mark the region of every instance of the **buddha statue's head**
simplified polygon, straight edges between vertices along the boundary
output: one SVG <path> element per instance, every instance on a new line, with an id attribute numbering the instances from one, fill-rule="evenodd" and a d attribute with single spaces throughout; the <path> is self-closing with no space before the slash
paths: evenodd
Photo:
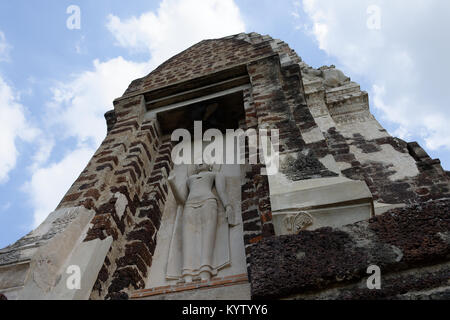
<path id="1" fill-rule="evenodd" d="M 212 171 L 212 166 L 207 164 L 201 163 L 203 164 L 199 164 L 195 165 L 194 172 L 197 174 L 201 172 Z"/>

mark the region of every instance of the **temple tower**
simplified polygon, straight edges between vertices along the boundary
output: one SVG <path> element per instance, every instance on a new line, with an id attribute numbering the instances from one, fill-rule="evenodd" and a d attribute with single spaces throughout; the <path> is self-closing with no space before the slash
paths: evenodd
<path id="1" fill-rule="evenodd" d="M 334 66 L 315 69 L 309 66 L 284 42 L 254 33 L 201 41 L 165 62 L 147 76 L 132 82 L 122 97 L 114 100 L 114 109 L 106 114 L 108 129 L 105 139 L 58 206 L 39 227 L 12 245 L 0 251 L 0 292 L 10 299 L 210 299 L 312 298 L 335 299 L 435 297 L 449 295 L 450 254 L 449 174 L 416 143 L 408 143 L 390 135 L 370 113 L 368 94 Z M 202 123 L 201 135 L 212 128 L 227 138 L 227 130 L 278 131 L 279 163 L 276 172 L 266 176 L 267 162 L 212 166 L 205 171 L 197 166 L 180 164 L 172 157 L 178 142 L 170 139 L 175 129 L 184 129 L 195 137 L 195 123 Z M 367 269 L 374 265 L 382 269 L 383 287 L 377 291 L 366 287 Z M 235 148 L 225 150 L 229 155 L 239 152 Z M 245 147 L 241 152 L 248 155 L 252 151 Z M 201 235 L 188 238 L 189 232 Z"/>

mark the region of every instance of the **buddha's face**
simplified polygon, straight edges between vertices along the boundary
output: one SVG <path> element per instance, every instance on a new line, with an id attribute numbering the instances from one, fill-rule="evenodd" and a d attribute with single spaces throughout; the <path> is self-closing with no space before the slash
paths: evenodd
<path id="1" fill-rule="evenodd" d="M 195 167 L 195 173 L 197 173 L 197 174 L 201 172 L 211 171 L 211 166 L 210 166 L 206 164 L 197 164 Z"/>

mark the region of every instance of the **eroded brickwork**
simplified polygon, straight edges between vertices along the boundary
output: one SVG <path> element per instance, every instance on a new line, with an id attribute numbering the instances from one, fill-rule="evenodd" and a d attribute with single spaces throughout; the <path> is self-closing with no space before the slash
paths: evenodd
<path id="1" fill-rule="evenodd" d="M 450 184 L 448 178 L 440 165 L 440 161 L 431 159 L 417 143 L 407 143 L 388 134 L 375 119 L 369 109 L 368 93 L 360 90 L 359 86 L 333 67 L 323 67 L 315 70 L 301 61 L 302 71 L 308 106 L 325 139 L 325 144 L 336 162 L 343 176 L 355 180 L 364 180 L 369 187 L 375 201 L 387 204 L 410 204 L 449 196 Z"/>
<path id="2" fill-rule="evenodd" d="M 165 180 L 172 167 L 170 156 L 172 142 L 161 138 L 156 119 L 145 120 L 143 116 L 145 109 L 141 96 L 124 100 L 117 103 L 115 112 L 117 120 L 91 161 L 64 198 L 59 207 L 73 207 L 81 205 L 96 212 L 85 240 L 104 239 L 110 235 L 114 240 L 93 289 L 92 298 L 121 298 L 127 290 L 143 288 L 155 247 L 156 236 L 168 190 Z"/>
<path id="3" fill-rule="evenodd" d="M 160 225 L 161 217 L 168 191 L 166 182 L 166 178 L 172 167 L 170 156 L 173 142 L 160 139 L 153 121 L 142 123 L 142 130 L 138 136 L 142 138 L 131 143 L 124 168 L 115 172 L 117 184 L 110 190 L 114 196 L 97 210 L 97 214 L 93 221 L 93 226 L 89 231 L 85 241 L 91 240 L 95 237 L 102 237 L 101 232 L 109 229 L 113 235 L 116 234 L 115 242 L 107 257 L 94 287 L 93 298 L 102 297 L 116 299 L 124 296 L 129 290 L 142 289 L 145 285 L 144 281 L 152 264 L 152 258 L 156 244 L 156 234 Z M 117 206 L 117 194 L 125 195 L 124 204 Z M 126 208 L 119 220 L 117 216 L 117 208 L 123 208 L 126 202 Z M 135 192 L 133 188 L 137 183 L 140 187 Z M 156 141 L 149 145 L 146 141 Z M 130 196 L 135 193 L 132 199 Z"/>
<path id="4" fill-rule="evenodd" d="M 272 55 L 273 51 L 270 44 L 270 38 L 263 41 L 262 37 L 255 34 L 254 38 L 250 40 L 247 35 L 211 40 L 205 40 L 184 51 L 168 60 L 147 76 L 143 78 L 134 80 L 124 95 L 134 94 L 138 92 L 153 90 L 210 74 L 239 65 L 245 64 L 250 60 L 255 60 L 267 55 Z M 250 43 L 251 40 L 254 44 Z"/>
<path id="5" fill-rule="evenodd" d="M 263 123 L 282 130 L 281 139 L 285 151 L 299 150 L 301 135 L 290 109 L 301 100 L 304 111 L 308 112 L 303 100 L 280 84 L 283 77 L 278 56 L 274 48 L 284 57 L 296 58 L 295 53 L 282 42 L 255 35 L 203 42 L 176 56 L 161 66 L 144 79 L 133 82 L 125 96 L 116 103 L 115 111 L 106 115 L 108 126 L 108 135 L 86 169 L 72 187 L 61 203 L 60 207 L 82 205 L 97 212 L 85 241 L 113 236 L 114 241 L 98 277 L 91 298 L 123 299 L 130 290 L 142 289 L 151 263 L 156 244 L 156 237 L 168 190 L 165 180 L 171 169 L 171 142 L 162 143 L 155 120 L 145 122 L 141 113 L 135 111 L 145 108 L 142 96 L 132 96 L 138 91 L 158 88 L 169 84 L 210 73 L 236 65 L 258 60 L 267 56 L 267 60 L 248 67 L 252 80 L 252 89 L 244 91 L 246 110 L 245 127 L 257 128 Z M 266 237 L 274 235 L 271 212 L 267 177 L 260 174 L 261 166 L 255 166 L 246 174 L 253 191 L 243 191 L 244 240 L 248 246 Z M 301 89 L 300 71 L 297 66 L 293 83 L 294 91 Z M 270 113 L 270 108 L 277 106 L 278 116 Z M 205 58 L 194 61 L 192 57 L 201 55 Z M 221 50 L 213 50 L 219 46 Z"/>
<path id="6" fill-rule="evenodd" d="M 345 139 L 334 127 L 329 129 L 326 134 L 327 140 L 336 161 L 349 164 L 349 168 L 342 170 L 343 175 L 354 180 L 362 180 L 366 182 L 370 189 L 374 199 L 386 203 L 406 203 L 410 204 L 441 198 L 450 195 L 450 187 L 448 178 L 444 173 L 439 160 L 432 160 L 427 154 L 423 159 L 417 158 L 410 144 L 423 151 L 417 143 L 408 144 L 400 139 L 391 137 L 386 137 L 370 140 L 366 140 L 359 134 L 353 134 L 352 139 Z M 418 170 L 418 175 L 411 177 L 407 177 L 400 179 L 391 180 L 390 177 L 394 176 L 397 172 L 393 164 L 380 161 L 368 161 L 360 162 L 350 150 L 350 146 L 355 146 L 363 153 L 368 155 L 382 151 L 381 146 L 389 145 L 397 152 L 406 156 L 410 156 L 415 159 Z"/>
<path id="7" fill-rule="evenodd" d="M 111 283 L 108 288 L 108 293 L 107 298 L 113 298 L 122 297 L 124 293 L 130 290 L 143 289 L 145 286 L 145 281 L 152 263 L 152 257 L 154 253 L 156 245 L 156 236 L 160 226 L 162 216 L 162 212 L 167 197 L 168 189 L 166 178 L 172 167 L 170 156 L 172 148 L 172 141 L 166 141 L 161 142 L 152 172 L 148 179 L 143 197 L 139 201 L 133 226 L 126 235 L 126 240 L 125 249 L 121 256 L 116 260 L 116 269 L 112 275 Z"/>
<path id="8" fill-rule="evenodd" d="M 418 205 L 392 210 L 369 221 L 337 229 L 325 228 L 314 231 L 302 231 L 298 235 L 275 237 L 264 239 L 252 248 L 252 262 L 250 266 L 252 278 L 252 292 L 254 298 L 279 298 L 293 296 L 300 293 L 299 298 L 337 298 L 354 299 L 377 298 L 393 298 L 398 295 L 424 290 L 430 290 L 441 287 L 446 288 L 449 274 L 448 257 L 450 250 L 449 234 L 450 226 L 450 199 L 437 201 L 431 201 Z M 369 265 L 376 265 L 381 268 L 383 277 L 390 280 L 379 290 L 369 290 L 364 282 L 368 276 L 366 272 Z M 439 266 L 428 270 L 415 269 L 411 277 L 404 276 L 401 271 L 430 266 Z M 326 289 L 335 287 L 343 288 L 333 292 Z"/>
<path id="9" fill-rule="evenodd" d="M 168 193 L 167 178 L 173 166 L 171 158 L 172 143 L 161 128 L 157 118 L 148 116 L 147 98 L 158 98 L 211 84 L 207 81 L 221 82 L 238 69 L 246 71 L 245 80 L 251 84 L 242 89 L 245 117 L 238 122 L 241 129 L 278 129 L 282 161 L 280 169 L 286 180 L 295 183 L 317 179 L 339 178 L 365 181 L 377 206 L 408 205 L 404 208 L 392 210 L 371 220 L 336 229 L 326 228 L 290 236 L 275 237 L 268 177 L 262 174 L 263 165 L 246 165 L 242 167 L 241 202 L 246 260 L 253 298 L 304 298 L 343 299 L 428 297 L 426 291 L 444 287 L 433 296 L 437 298 L 448 295 L 445 282 L 448 278 L 450 173 L 442 169 L 439 160 L 432 160 L 417 143 L 407 143 L 388 134 L 370 113 L 368 94 L 333 66 L 314 69 L 305 64 L 289 46 L 282 41 L 253 33 L 200 42 L 170 59 L 144 78 L 133 81 L 123 96 L 115 101 L 114 110 L 105 115 L 108 127 L 107 136 L 87 166 L 59 204 L 58 209 L 82 206 L 95 212 L 84 242 L 112 237 L 113 241 L 91 293 L 91 299 L 127 299 L 132 291 L 143 289 L 153 260 L 158 232 Z M 385 287 L 380 292 L 369 291 L 363 287 L 366 269 L 369 264 L 377 264 L 387 273 Z M 28 244 L 39 240 L 25 237 L 0 255 L 0 262 L 17 263 L 20 251 Z"/>

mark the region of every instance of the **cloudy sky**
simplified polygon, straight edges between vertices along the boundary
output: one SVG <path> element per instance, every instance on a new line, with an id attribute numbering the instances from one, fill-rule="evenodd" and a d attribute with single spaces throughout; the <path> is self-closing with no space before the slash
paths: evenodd
<path id="1" fill-rule="evenodd" d="M 450 2 L 445 0 L 295 0 L 274 1 L 262 0 L 72 0 L 0 1 L 0 248 L 13 242 L 36 227 L 54 209 L 69 187 L 83 169 L 105 136 L 106 126 L 103 114 L 112 108 L 112 101 L 122 94 L 132 80 L 147 74 L 159 64 L 178 52 L 203 39 L 220 37 L 241 32 L 256 32 L 284 40 L 309 64 L 315 67 L 334 64 L 369 92 L 372 111 L 390 133 L 409 141 L 419 141 L 434 158 L 440 158 L 445 168 L 450 170 L 450 91 L 447 77 L 450 73 L 450 43 L 448 39 Z M 80 10 L 80 25 L 76 18 L 73 4 Z"/>

